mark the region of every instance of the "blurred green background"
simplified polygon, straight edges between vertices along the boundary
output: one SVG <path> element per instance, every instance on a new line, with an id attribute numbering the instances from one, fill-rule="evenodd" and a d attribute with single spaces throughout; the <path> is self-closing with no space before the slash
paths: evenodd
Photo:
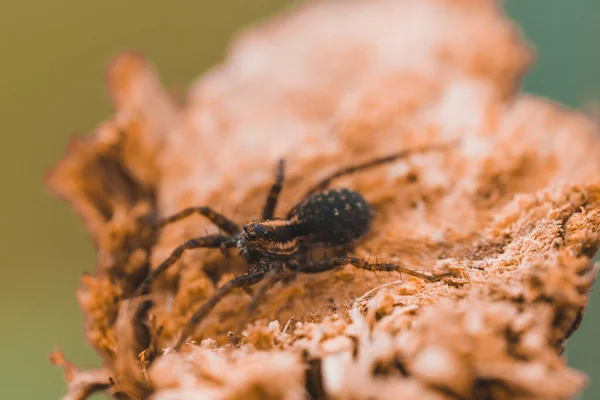
<path id="1" fill-rule="evenodd" d="M 218 3 L 205 1 L 107 0 L 100 1 L 57 0 L 41 1 L 3 2 L 0 14 L 0 118 L 2 130 L 1 182 L 8 183 L 0 198 L 2 274 L 0 278 L 1 353 L 0 372 L 0 399 L 56 399 L 65 391 L 61 370 L 49 366 L 46 355 L 59 342 L 68 358 L 80 365 L 93 366 L 99 361 L 83 340 L 83 318 L 74 299 L 82 272 L 93 270 L 94 252 L 82 225 L 66 205 L 50 196 L 42 185 L 43 173 L 64 154 L 68 138 L 75 133 L 89 132 L 111 112 L 104 84 L 105 67 L 112 56 L 124 49 L 138 49 L 158 67 L 166 86 L 180 90 L 223 56 L 229 39 L 238 29 L 291 4 L 289 0 L 222 0 Z M 505 3 L 509 13 L 522 27 L 527 37 L 538 47 L 538 60 L 526 79 L 525 90 L 553 98 L 576 108 L 600 98 L 600 0 L 510 0 Z M 600 398 L 600 351 L 595 339 L 600 337 L 600 298 L 593 296 L 584 323 L 568 345 L 569 363 L 591 375 L 591 385 L 584 396 L 585 400 Z"/>

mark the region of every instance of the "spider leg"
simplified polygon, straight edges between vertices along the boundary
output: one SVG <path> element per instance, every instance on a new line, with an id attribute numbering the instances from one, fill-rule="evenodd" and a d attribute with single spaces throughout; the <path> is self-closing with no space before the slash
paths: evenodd
<path id="1" fill-rule="evenodd" d="M 304 273 L 318 273 L 328 271 L 344 265 L 351 264 L 357 268 L 370 271 L 380 271 L 403 272 L 428 282 L 437 282 L 444 278 L 455 275 L 451 272 L 448 272 L 436 275 L 428 274 L 416 271 L 398 264 L 380 263 L 370 263 L 359 258 L 350 256 L 341 256 L 334 258 L 323 260 L 309 262 L 298 267 L 297 271 Z"/>
<path id="2" fill-rule="evenodd" d="M 244 275 L 241 275 L 231 280 L 218 289 L 213 296 L 204 303 L 191 317 L 184 328 L 174 348 L 176 351 L 184 344 L 186 340 L 193 332 L 196 325 L 201 322 L 212 309 L 226 296 L 236 288 L 243 288 L 255 284 L 264 279 L 267 273 L 266 268 L 257 268 Z"/>
<path id="3" fill-rule="evenodd" d="M 283 278 L 283 263 L 276 263 L 267 273 L 263 282 L 254 293 L 251 301 L 238 319 L 238 323 L 235 332 L 240 332 L 249 317 L 258 307 L 265 300 L 267 291 Z"/>
<path id="4" fill-rule="evenodd" d="M 165 271 L 178 260 L 180 259 L 185 251 L 189 249 L 204 248 L 220 248 L 221 246 L 232 247 L 236 246 L 236 241 L 229 236 L 221 235 L 216 234 L 198 238 L 191 239 L 174 249 L 168 258 L 163 261 L 160 265 L 151 271 L 145 279 L 138 287 L 136 291 L 136 296 L 148 294 L 149 293 L 151 284 L 155 281 L 157 277 Z"/>
<path id="5" fill-rule="evenodd" d="M 193 207 L 187 208 L 169 217 L 161 219 L 155 223 L 154 228 L 160 229 L 167 225 L 181 220 L 193 214 L 199 214 L 206 217 L 219 228 L 230 235 L 234 235 L 240 232 L 241 228 L 237 224 L 221 214 L 208 207 L 201 206 L 199 207 Z"/>
<path id="6" fill-rule="evenodd" d="M 415 153 L 419 153 L 437 150 L 443 150 L 456 144 L 460 141 L 456 140 L 450 141 L 408 149 L 407 149 L 381 157 L 375 158 L 365 162 L 352 165 L 339 169 L 323 179 L 315 185 L 307 192 L 306 196 L 321 190 L 327 188 L 334 179 L 366 169 L 405 158 Z"/>
<path id="7" fill-rule="evenodd" d="M 273 219 L 276 206 L 282 187 L 284 179 L 284 171 L 285 163 L 283 159 L 280 159 L 278 163 L 275 181 L 271 187 L 265 204 L 263 209 L 262 218 L 264 220 L 268 220 Z"/>

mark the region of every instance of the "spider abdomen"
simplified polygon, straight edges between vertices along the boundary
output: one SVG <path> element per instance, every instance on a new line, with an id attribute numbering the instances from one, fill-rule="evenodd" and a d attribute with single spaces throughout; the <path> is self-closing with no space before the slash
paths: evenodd
<path id="1" fill-rule="evenodd" d="M 372 209 L 360 193 L 352 190 L 343 188 L 344 189 L 332 189 L 314 193 L 298 204 L 289 212 L 286 219 L 290 221 L 290 229 L 293 235 L 302 238 L 310 243 L 322 243 L 328 245 L 342 245 L 351 243 L 365 234 L 369 229 L 373 214 Z"/>

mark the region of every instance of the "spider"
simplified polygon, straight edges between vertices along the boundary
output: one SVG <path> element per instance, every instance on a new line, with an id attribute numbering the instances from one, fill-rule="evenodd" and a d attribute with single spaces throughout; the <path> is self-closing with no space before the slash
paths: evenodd
<path id="1" fill-rule="evenodd" d="M 265 298 L 267 290 L 283 278 L 284 267 L 295 273 L 320 273 L 350 264 L 357 268 L 372 271 L 403 272 L 429 282 L 435 282 L 454 274 L 450 272 L 435 275 L 419 272 L 397 264 L 385 263 L 371 263 L 355 256 L 343 255 L 312 261 L 309 256 L 311 249 L 317 245 L 350 248 L 354 242 L 368 232 L 374 215 L 372 208 L 360 193 L 346 188 L 326 189 L 333 180 L 342 176 L 407 157 L 413 153 L 444 149 L 456 142 L 447 142 L 405 150 L 340 169 L 320 181 L 307 192 L 303 199 L 294 206 L 283 219 L 273 217 L 284 179 L 284 160 L 278 162 L 275 179 L 269 191 L 260 219 L 254 219 L 241 228 L 235 222 L 207 207 L 191 207 L 156 223 L 158 229 L 194 214 L 204 215 L 224 233 L 190 239 L 173 250 L 169 257 L 150 273 L 137 289 L 136 295 L 144 295 L 150 292 L 151 285 L 157 277 L 180 259 L 186 250 L 200 248 L 218 248 L 223 251 L 236 247 L 248 264 L 248 272 L 231 280 L 219 288 L 191 317 L 181 333 L 174 349 L 178 350 L 193 332 L 195 328 L 221 300 L 235 289 L 241 288 L 254 296 L 245 311 L 245 315 L 251 314 Z M 249 287 L 263 281 L 254 294 Z"/>

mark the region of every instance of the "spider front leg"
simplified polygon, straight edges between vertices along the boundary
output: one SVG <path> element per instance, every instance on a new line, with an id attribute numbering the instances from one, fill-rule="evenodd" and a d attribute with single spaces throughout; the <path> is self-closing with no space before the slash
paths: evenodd
<path id="1" fill-rule="evenodd" d="M 173 348 L 178 351 L 192 333 L 193 333 L 194 329 L 222 299 L 234 290 L 234 289 L 247 287 L 255 284 L 264 279 L 268 271 L 265 267 L 259 265 L 258 267 L 243 275 L 237 277 L 231 280 L 218 289 L 213 296 L 202 305 L 202 307 L 195 312 L 187 323 L 182 332 L 177 343 Z"/>
<path id="2" fill-rule="evenodd" d="M 266 268 L 269 270 L 266 275 L 263 282 L 253 294 L 251 301 L 238 319 L 238 321 L 235 332 L 240 332 L 252 314 L 258 307 L 262 303 L 265 301 L 267 291 L 283 278 L 283 262 L 277 262 L 271 267 L 267 265 Z"/>
<path id="3" fill-rule="evenodd" d="M 269 220 L 273 219 L 276 206 L 282 187 L 284 179 L 284 169 L 285 165 L 283 159 L 280 159 L 278 163 L 275 181 L 271 187 L 263 210 L 262 217 L 263 220 Z"/>
<path id="4" fill-rule="evenodd" d="M 193 207 L 187 208 L 169 217 L 161 219 L 154 224 L 155 229 L 161 229 L 165 226 L 183 219 L 194 214 L 202 215 L 206 217 L 214 224 L 227 234 L 232 235 L 238 234 L 242 229 L 237 224 L 221 214 L 216 212 L 208 207 L 201 206 L 199 207 Z"/>
<path id="5" fill-rule="evenodd" d="M 356 257 L 348 256 L 341 256 L 334 258 L 308 262 L 305 264 L 298 264 L 296 271 L 306 273 L 318 273 L 328 271 L 344 265 L 350 264 L 357 268 L 372 271 L 381 271 L 405 273 L 421 279 L 428 282 L 437 282 L 444 278 L 455 275 L 451 272 L 448 272 L 436 275 L 428 274 L 416 271 L 398 264 L 382 263 L 372 263 Z"/>
<path id="6" fill-rule="evenodd" d="M 183 253 L 188 249 L 205 248 L 211 248 L 232 247 L 236 246 L 236 239 L 229 236 L 216 234 L 203 237 L 191 239 L 174 249 L 170 256 L 166 259 L 157 267 L 151 271 L 145 279 L 138 287 L 136 291 L 136 296 L 144 295 L 149 293 L 151 285 L 156 279 L 161 274 L 182 257 Z"/>

